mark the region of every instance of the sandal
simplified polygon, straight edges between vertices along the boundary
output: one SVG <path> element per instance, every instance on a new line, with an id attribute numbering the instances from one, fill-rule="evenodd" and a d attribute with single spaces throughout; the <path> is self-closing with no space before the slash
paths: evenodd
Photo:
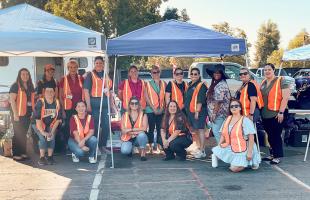
<path id="1" fill-rule="evenodd" d="M 13 160 L 18 161 L 22 161 L 23 159 L 23 157 L 21 156 L 13 156 Z"/>
<path id="2" fill-rule="evenodd" d="M 272 155 L 270 155 L 264 158 L 262 158 L 262 161 L 272 161 L 274 159 Z"/>
<path id="3" fill-rule="evenodd" d="M 30 158 L 25 154 L 23 154 L 21 155 L 22 159 L 26 159 L 25 160 Z"/>
<path id="4" fill-rule="evenodd" d="M 273 158 L 270 162 L 270 164 L 275 165 L 279 164 L 281 161 L 279 158 Z"/>

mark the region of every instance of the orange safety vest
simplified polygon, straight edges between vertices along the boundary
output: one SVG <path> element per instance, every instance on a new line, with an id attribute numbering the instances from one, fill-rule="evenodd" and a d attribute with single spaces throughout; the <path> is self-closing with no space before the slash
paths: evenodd
<path id="1" fill-rule="evenodd" d="M 229 124 L 232 118 L 231 114 L 230 116 L 228 116 L 224 123 L 222 131 L 222 136 L 224 137 L 225 141 L 226 142 L 220 145 L 224 148 L 230 145 L 233 152 L 238 153 L 245 152 L 247 149 L 247 141 L 244 139 L 243 134 L 243 129 L 242 125 L 243 121 L 243 116 L 235 123 L 231 131 L 229 133 Z"/>
<path id="2" fill-rule="evenodd" d="M 172 100 L 176 101 L 180 109 L 183 109 L 184 107 L 184 101 L 182 92 L 178 87 L 174 81 L 171 81 L 171 90 L 172 88 L 171 95 L 171 100 Z M 185 85 L 185 91 L 183 92 L 186 92 L 188 87 L 188 84 L 185 82 L 184 81 Z"/>
<path id="3" fill-rule="evenodd" d="M 26 91 L 23 91 L 18 82 L 18 89 L 16 105 L 18 114 L 18 116 L 25 116 L 27 112 L 27 96 Z M 32 110 L 34 110 L 35 103 L 34 100 L 35 94 L 33 91 L 31 94 L 31 102 Z"/>
<path id="4" fill-rule="evenodd" d="M 86 120 L 85 126 L 82 125 L 81 121 L 78 116 L 79 115 L 73 115 L 75 122 L 77 126 L 77 130 L 79 134 L 80 139 L 82 139 L 86 137 L 89 132 L 90 129 L 89 129 L 91 118 L 92 120 L 92 116 L 88 114 Z"/>
<path id="5" fill-rule="evenodd" d="M 281 103 L 283 97 L 282 96 L 282 92 L 281 85 L 282 77 L 277 77 L 275 82 L 274 83 L 274 84 L 269 92 L 268 97 L 268 109 L 272 111 L 279 111 Z M 262 82 L 262 86 L 266 80 L 265 78 Z"/>
<path id="6" fill-rule="evenodd" d="M 103 89 L 104 88 L 112 89 L 112 80 L 108 77 L 107 76 L 104 82 L 104 86 L 102 88 L 102 82 L 104 81 L 93 72 L 91 72 L 92 80 L 92 85 L 91 96 L 94 97 L 101 97 Z M 109 96 L 109 92 L 107 92 L 107 96 Z"/>
<path id="7" fill-rule="evenodd" d="M 160 90 L 159 94 L 157 93 L 156 92 L 153 87 L 152 87 L 150 82 L 147 83 L 147 89 L 148 95 L 152 104 L 157 108 L 163 109 L 164 108 L 165 100 L 164 102 L 165 95 L 165 91 L 166 83 L 164 81 L 160 81 Z"/>
<path id="8" fill-rule="evenodd" d="M 137 128 L 141 128 L 143 124 L 142 125 L 143 121 L 143 112 L 140 112 L 138 117 L 134 125 L 132 126 L 130 119 L 129 114 L 130 113 L 126 112 L 124 114 L 123 124 L 124 122 L 124 128 L 127 129 Z M 129 141 L 131 139 L 131 135 L 128 133 L 124 134 L 121 135 L 121 140 L 124 141 Z"/>
<path id="9" fill-rule="evenodd" d="M 38 99 L 42 102 L 41 115 L 41 119 L 40 119 L 42 122 L 42 127 L 45 131 L 46 127 L 46 126 L 43 120 L 43 119 L 45 112 L 45 102 L 44 98 L 43 98 Z M 60 108 L 60 104 L 58 100 L 59 99 L 54 100 L 56 101 L 56 113 L 52 122 L 50 125 L 50 128 L 53 128 L 54 125 L 57 120 L 57 118 L 59 114 Z"/>
<path id="10" fill-rule="evenodd" d="M 198 111 L 197 109 L 197 105 L 198 95 L 201 88 L 203 84 L 207 85 L 203 82 L 200 82 L 195 88 L 194 93 L 193 91 L 192 97 L 190 103 L 190 112 L 192 112 L 193 113 Z"/>
<path id="11" fill-rule="evenodd" d="M 250 101 L 248 97 L 248 84 L 246 84 L 246 86 L 241 90 L 240 99 L 239 99 L 242 105 L 243 113 L 243 115 L 248 116 L 250 113 Z M 264 106 L 262 94 L 258 85 L 254 80 L 249 81 L 254 84 L 257 92 L 257 103 L 260 110 L 263 106 Z"/>
<path id="12" fill-rule="evenodd" d="M 63 97 L 64 101 L 64 108 L 65 110 L 69 110 L 72 109 L 72 98 L 73 98 L 67 76 L 64 76 L 64 82 L 63 89 L 64 93 Z M 80 75 L 78 75 L 78 78 L 79 84 L 81 88 L 81 91 L 83 88 L 82 79 Z M 84 101 L 84 92 L 82 90 L 82 100 Z"/>
<path id="13" fill-rule="evenodd" d="M 132 92 L 129 84 L 129 80 L 127 78 L 124 83 L 124 85 L 122 101 L 123 102 L 122 105 L 125 110 L 127 110 L 129 101 L 132 96 Z M 145 84 L 143 80 L 141 80 L 142 82 L 141 96 L 140 100 L 140 104 L 143 110 L 144 109 L 146 108 L 146 103 L 144 95 Z"/>

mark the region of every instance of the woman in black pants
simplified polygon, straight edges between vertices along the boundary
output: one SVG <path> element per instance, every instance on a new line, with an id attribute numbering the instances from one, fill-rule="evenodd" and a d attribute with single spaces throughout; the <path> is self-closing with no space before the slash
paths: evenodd
<path id="1" fill-rule="evenodd" d="M 179 160 L 184 161 L 186 158 L 186 148 L 192 144 L 192 138 L 190 133 L 188 129 L 188 123 L 183 112 L 179 108 L 176 101 L 170 101 L 167 106 L 163 119 L 161 133 L 162 142 L 163 146 L 166 156 L 163 161 L 166 161 L 175 159 L 175 153 Z"/>
<path id="2" fill-rule="evenodd" d="M 270 155 L 262 160 L 270 161 L 270 164 L 280 164 L 280 157 L 283 157 L 282 137 L 281 137 L 283 126 L 284 112 L 287 106 L 288 100 L 290 93 L 289 85 L 285 83 L 284 77 L 276 77 L 274 73 L 275 69 L 274 65 L 268 62 L 264 68 L 265 78 L 261 85 L 261 90 L 263 98 L 264 104 L 262 111 L 262 116 L 264 128 L 268 135 L 268 139 L 270 146 Z"/>
<path id="3" fill-rule="evenodd" d="M 30 124 L 30 120 L 34 107 L 34 88 L 29 70 L 25 68 L 19 70 L 16 82 L 11 86 L 9 93 L 10 93 L 11 115 L 13 120 L 13 124 L 14 134 L 12 142 L 13 150 L 13 159 L 19 161 L 28 158 L 26 154 L 26 149 L 27 139 L 26 135 Z"/>

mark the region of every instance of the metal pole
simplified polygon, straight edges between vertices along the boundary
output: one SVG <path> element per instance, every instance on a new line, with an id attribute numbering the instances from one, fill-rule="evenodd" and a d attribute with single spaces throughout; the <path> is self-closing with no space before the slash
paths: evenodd
<path id="1" fill-rule="evenodd" d="M 310 141 L 310 130 L 309 133 L 307 140 L 308 138 L 306 150 L 304 158 L 304 163 L 306 161 L 309 147 Z"/>
<path id="2" fill-rule="evenodd" d="M 255 136 L 256 134 L 256 139 L 258 152 L 260 155 L 260 146 L 257 132 L 256 123 L 254 123 L 254 126 L 256 130 Z"/>
<path id="3" fill-rule="evenodd" d="M 117 56 L 115 56 L 114 65 L 114 69 L 113 74 L 114 72 L 113 77 L 113 88 L 112 89 L 114 93 L 115 91 L 115 86 L 116 72 L 117 58 Z"/>
<path id="4" fill-rule="evenodd" d="M 246 52 L 245 57 L 246 67 L 249 68 L 248 57 L 248 53 L 247 42 L 245 39 L 245 44 Z"/>

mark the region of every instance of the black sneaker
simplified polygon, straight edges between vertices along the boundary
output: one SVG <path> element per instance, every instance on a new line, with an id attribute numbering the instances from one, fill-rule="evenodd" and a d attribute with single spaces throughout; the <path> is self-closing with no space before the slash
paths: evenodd
<path id="1" fill-rule="evenodd" d="M 45 157 L 40 157 L 39 161 L 38 162 L 38 163 L 40 166 L 47 165 L 47 161 Z"/>
<path id="2" fill-rule="evenodd" d="M 174 157 L 166 157 L 162 160 L 164 161 L 168 161 L 173 160 L 176 158 Z"/>
<path id="3" fill-rule="evenodd" d="M 49 165 L 53 165 L 55 162 L 53 158 L 53 156 L 48 156 L 47 159 L 47 164 Z"/>
<path id="4" fill-rule="evenodd" d="M 143 156 L 139 159 L 142 161 L 147 161 L 147 158 L 144 156 Z"/>
<path id="5" fill-rule="evenodd" d="M 280 163 L 281 162 L 280 158 L 273 158 L 270 162 L 271 165 L 276 165 Z"/>

